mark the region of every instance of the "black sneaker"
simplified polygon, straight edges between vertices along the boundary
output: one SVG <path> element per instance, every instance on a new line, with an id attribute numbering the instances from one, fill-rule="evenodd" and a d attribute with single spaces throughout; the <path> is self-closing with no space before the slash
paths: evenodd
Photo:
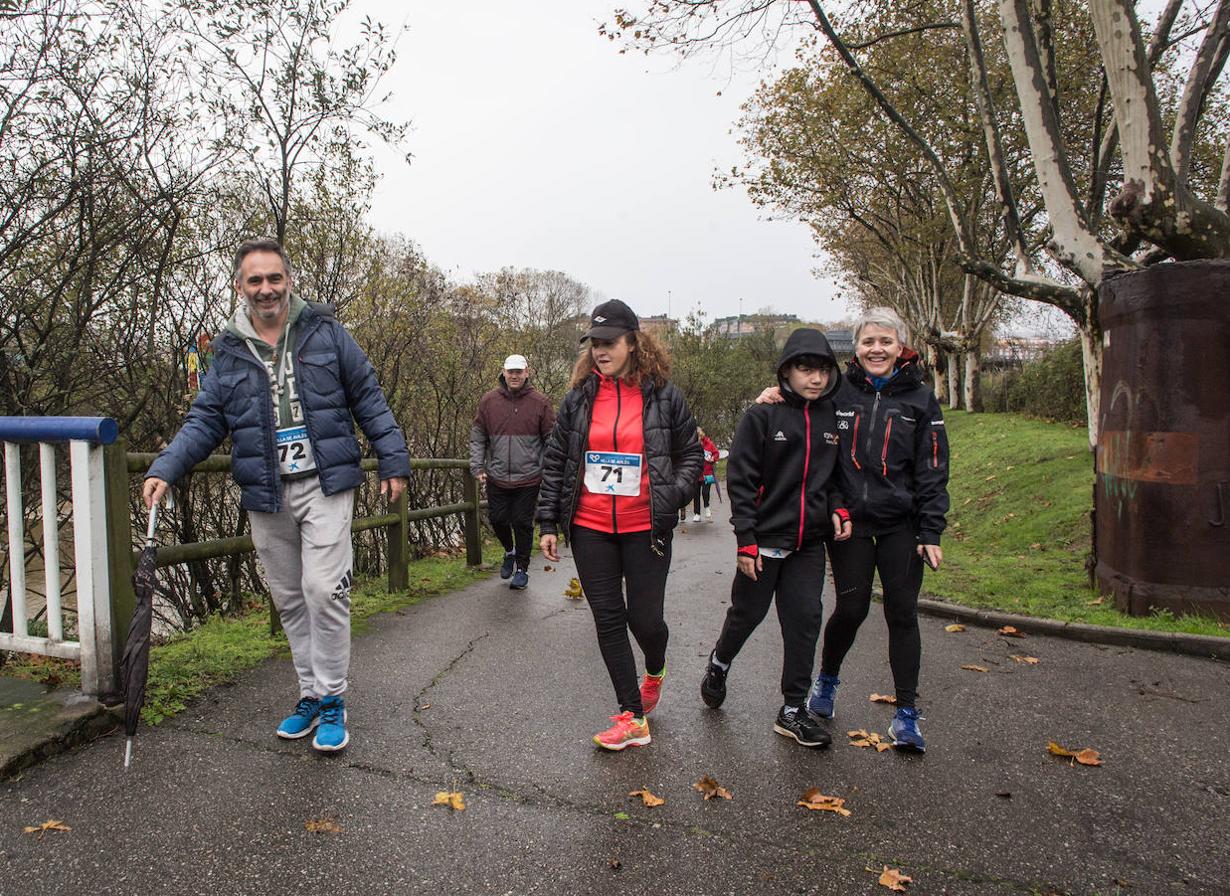
<path id="1" fill-rule="evenodd" d="M 726 679 L 728 670 L 724 670 L 713 662 L 714 655 L 711 653 L 705 674 L 701 684 L 701 695 L 704 702 L 709 708 L 719 708 L 724 701 L 726 694 Z"/>
<path id="2" fill-rule="evenodd" d="M 505 554 L 501 565 L 499 574 L 501 579 L 508 579 L 514 574 L 515 560 L 516 556 L 515 551 L 510 551 Z"/>
<path id="3" fill-rule="evenodd" d="M 787 709 L 784 705 L 778 714 L 773 730 L 782 735 L 793 738 L 801 745 L 809 747 L 823 747 L 831 744 L 831 736 L 803 707 L 795 708 L 791 714 L 787 714 Z"/>

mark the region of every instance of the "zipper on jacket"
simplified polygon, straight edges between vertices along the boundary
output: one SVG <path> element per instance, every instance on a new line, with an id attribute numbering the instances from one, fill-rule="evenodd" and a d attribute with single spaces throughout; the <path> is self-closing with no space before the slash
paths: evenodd
<path id="1" fill-rule="evenodd" d="M 938 438 L 937 433 L 933 430 L 931 433 L 931 437 L 933 452 L 933 469 L 938 469 Z"/>
<path id="2" fill-rule="evenodd" d="M 857 459 L 857 443 L 859 426 L 861 419 L 861 413 L 856 413 L 851 443 L 850 456 L 856 470 L 862 471 L 861 465 Z"/>
<path id="3" fill-rule="evenodd" d="M 802 549 L 803 543 L 805 516 L 806 486 L 809 468 L 811 436 L 810 418 L 809 409 L 811 403 L 807 401 L 804 405 L 805 433 L 805 451 L 804 464 L 800 494 L 800 521 L 796 549 Z"/>
<path id="4" fill-rule="evenodd" d="M 618 427 L 622 410 L 620 380 L 615 378 L 617 405 L 616 415 L 613 425 L 613 451 L 618 453 Z M 617 500 L 617 496 L 612 493 L 612 518 L 613 534 L 618 534 Z"/>
<path id="5" fill-rule="evenodd" d="M 883 476 L 887 479 L 887 457 L 893 420 L 890 416 L 886 425 L 886 431 L 883 444 L 881 456 Z"/>

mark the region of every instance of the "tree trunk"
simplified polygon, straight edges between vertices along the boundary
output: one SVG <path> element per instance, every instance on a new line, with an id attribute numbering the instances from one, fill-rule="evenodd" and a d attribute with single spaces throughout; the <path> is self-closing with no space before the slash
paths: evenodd
<path id="1" fill-rule="evenodd" d="M 936 346 L 928 344 L 926 348 L 927 360 L 930 370 L 934 391 L 938 400 L 942 404 L 947 400 L 947 394 L 945 372 L 943 365 L 943 358 Z"/>
<path id="2" fill-rule="evenodd" d="M 1100 396 L 1104 350 L 1103 335 L 1097 316 L 1097 293 L 1095 289 L 1087 300 L 1087 322 L 1079 328 L 1081 342 L 1085 384 L 1089 442 L 1091 450 L 1096 448 L 1100 426 Z"/>
<path id="3" fill-rule="evenodd" d="M 960 369 L 958 353 L 952 352 L 947 354 L 947 385 L 949 409 L 961 409 Z"/>
<path id="4" fill-rule="evenodd" d="M 965 354 L 964 385 L 964 399 L 965 409 L 972 413 L 978 413 L 983 411 L 981 384 L 981 358 L 980 349 L 975 346 Z"/>

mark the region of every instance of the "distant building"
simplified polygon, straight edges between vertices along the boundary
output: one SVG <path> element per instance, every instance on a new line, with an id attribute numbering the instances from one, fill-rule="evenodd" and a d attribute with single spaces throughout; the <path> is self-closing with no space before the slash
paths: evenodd
<path id="1" fill-rule="evenodd" d="M 1017 367 L 1040 358 L 1048 351 L 1060 343 L 1056 340 L 1037 337 L 1019 337 L 1009 336 L 995 339 L 983 357 L 983 366 Z"/>
<path id="2" fill-rule="evenodd" d="M 796 328 L 801 322 L 795 314 L 751 314 L 749 315 L 737 315 L 715 319 L 712 325 L 718 334 L 731 339 L 738 339 L 770 330 L 777 337 L 780 330 Z"/>
<path id="3" fill-rule="evenodd" d="M 854 335 L 852 330 L 846 329 L 827 330 L 826 337 L 830 347 L 838 357 L 854 355 Z"/>
<path id="4" fill-rule="evenodd" d="M 665 336 L 678 330 L 678 320 L 663 314 L 648 316 L 640 316 L 639 321 L 642 329 L 651 332 L 656 336 Z"/>

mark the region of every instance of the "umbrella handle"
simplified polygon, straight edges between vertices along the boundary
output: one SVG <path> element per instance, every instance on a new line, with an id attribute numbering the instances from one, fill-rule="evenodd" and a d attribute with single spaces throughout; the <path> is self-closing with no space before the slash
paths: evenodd
<path id="1" fill-rule="evenodd" d="M 156 502 L 151 508 L 147 528 L 146 547 L 154 546 L 154 540 L 158 516 L 158 506 Z"/>

